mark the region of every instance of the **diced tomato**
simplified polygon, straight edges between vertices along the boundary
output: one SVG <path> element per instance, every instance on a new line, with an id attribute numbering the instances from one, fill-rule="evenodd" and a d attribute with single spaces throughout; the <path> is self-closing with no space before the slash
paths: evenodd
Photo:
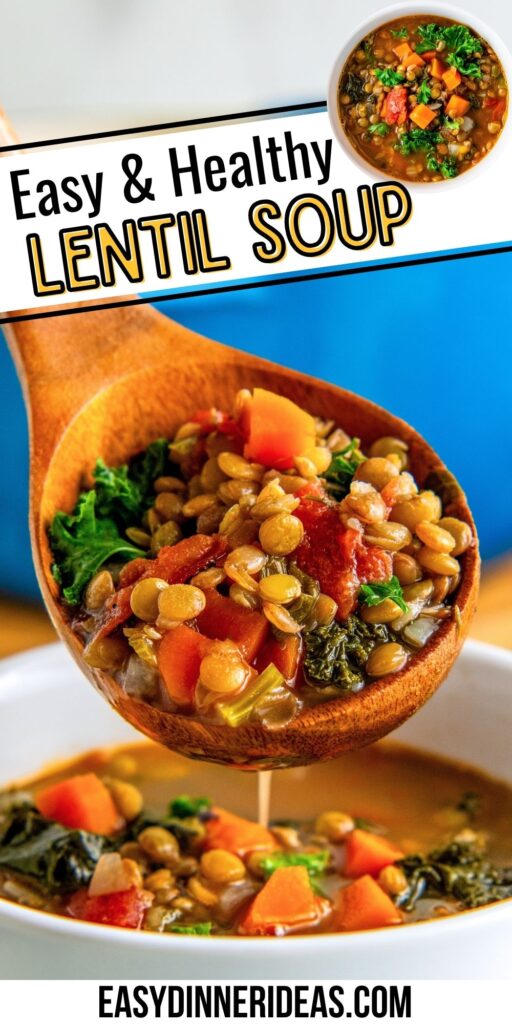
<path id="1" fill-rule="evenodd" d="M 494 117 L 500 118 L 506 110 L 506 98 L 490 97 L 486 97 L 483 104 L 483 107 L 491 110 Z"/>
<path id="2" fill-rule="evenodd" d="M 298 566 L 318 581 L 322 590 L 338 603 L 337 618 L 342 620 L 347 618 L 356 607 L 358 593 L 361 583 L 388 580 L 392 575 L 392 560 L 388 553 L 378 548 L 367 545 L 356 530 L 344 528 L 335 506 L 306 498 L 293 513 L 304 523 L 305 537 L 295 554 Z"/>
<path id="3" fill-rule="evenodd" d="M 205 824 L 206 832 L 205 844 L 207 849 L 224 849 L 243 857 L 257 850 L 274 850 L 278 845 L 272 833 L 262 825 L 231 813 L 219 807 L 213 807 L 214 817 L 208 819 Z"/>
<path id="4" fill-rule="evenodd" d="M 124 587 L 112 595 L 105 603 L 102 613 L 99 627 L 94 637 L 103 637 L 108 635 L 129 619 L 132 613 L 131 610 L 130 599 L 133 585 Z M 147 563 L 142 559 L 138 559 L 134 561 Z"/>
<path id="5" fill-rule="evenodd" d="M 299 666 L 302 646 L 300 636 L 289 636 L 281 642 L 276 637 L 271 637 L 266 643 L 258 657 L 256 667 L 260 674 L 269 665 L 273 663 L 287 682 L 295 682 Z"/>
<path id="6" fill-rule="evenodd" d="M 104 783 L 93 772 L 71 777 L 41 790 L 36 794 L 35 805 L 42 815 L 71 829 L 82 829 L 101 835 L 110 835 L 120 829 L 124 823 L 117 810 L 111 795 Z"/>
<path id="7" fill-rule="evenodd" d="M 230 436 L 237 436 L 240 432 L 239 424 L 228 414 L 222 411 L 215 409 L 203 409 L 198 411 L 191 417 L 191 421 L 200 424 L 202 433 L 207 434 L 213 431 L 217 431 Z"/>
<path id="8" fill-rule="evenodd" d="M 392 568 L 392 558 L 390 554 L 383 550 L 375 546 L 369 545 L 362 541 L 356 549 L 356 558 L 357 572 L 359 583 L 363 584 L 371 582 L 383 582 L 391 579 L 393 571 Z"/>
<path id="9" fill-rule="evenodd" d="M 289 399 L 261 388 L 255 388 L 248 409 L 247 418 L 249 434 L 245 450 L 246 457 L 258 463 L 280 469 L 287 469 L 293 467 L 293 458 L 307 453 L 315 444 L 315 425 L 313 417 Z"/>
<path id="10" fill-rule="evenodd" d="M 384 101 L 381 112 L 381 117 L 387 124 L 391 125 L 395 124 L 402 125 L 406 122 L 408 117 L 407 96 L 407 91 L 405 87 L 401 86 L 394 86 L 387 95 Z"/>
<path id="11" fill-rule="evenodd" d="M 395 906 L 391 899 L 368 874 L 339 891 L 336 903 L 334 921 L 337 928 L 344 931 L 355 931 L 379 928 L 402 923 L 402 914 Z"/>
<path id="12" fill-rule="evenodd" d="M 292 931 L 306 926 L 312 927 L 320 919 L 325 901 L 318 899 L 312 890 L 307 870 L 304 866 L 288 866 L 276 869 L 252 902 L 239 927 L 240 934 L 250 935 L 269 935 Z"/>
<path id="13" fill-rule="evenodd" d="M 158 665 L 166 689 L 171 699 L 180 705 L 192 705 L 202 659 L 211 647 L 211 641 L 192 628 L 183 623 L 165 633 L 158 647 Z"/>
<path id="14" fill-rule="evenodd" d="M 350 833 L 346 845 L 346 860 L 344 872 L 347 877 L 356 878 L 363 875 L 378 876 L 381 870 L 404 856 L 403 852 L 386 838 L 361 829 L 356 829 Z"/>
<path id="15" fill-rule="evenodd" d="M 269 631 L 269 625 L 267 620 L 262 614 L 239 605 L 229 598 L 219 594 L 215 589 L 205 591 L 206 603 L 205 609 L 198 617 L 197 621 L 200 631 L 209 639 L 230 640 L 238 646 L 242 655 L 246 661 L 252 664 L 266 641 Z"/>
<path id="16" fill-rule="evenodd" d="M 210 535 L 197 534 L 183 540 L 172 546 L 165 546 L 160 549 L 156 559 L 137 559 L 125 566 L 120 575 L 121 588 L 106 602 L 102 617 L 102 621 L 96 635 L 98 637 L 106 636 L 129 618 L 131 614 L 130 598 L 134 583 L 146 577 L 157 577 L 163 579 L 168 583 L 183 583 L 210 564 L 218 564 L 225 556 L 228 550 L 228 544 L 224 537 L 217 534 Z"/>
<path id="17" fill-rule="evenodd" d="M 132 887 L 128 890 L 91 897 L 86 889 L 79 890 L 70 897 L 67 906 L 69 915 L 80 920 L 131 929 L 139 929 L 143 922 L 145 912 L 152 903 L 151 893 Z"/>
<path id="18" fill-rule="evenodd" d="M 317 480 L 306 483 L 299 491 L 295 492 L 295 497 L 304 498 L 313 498 L 321 501 L 327 504 L 332 504 L 328 498 L 324 484 L 318 480 Z"/>

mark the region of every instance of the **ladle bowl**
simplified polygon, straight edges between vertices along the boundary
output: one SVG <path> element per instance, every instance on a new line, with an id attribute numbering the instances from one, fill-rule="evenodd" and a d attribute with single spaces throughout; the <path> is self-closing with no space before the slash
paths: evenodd
<path id="1" fill-rule="evenodd" d="M 396 728 L 425 703 L 444 679 L 459 652 L 475 607 L 479 577 L 479 556 L 476 544 L 461 557 L 461 580 L 454 599 L 455 614 L 444 622 L 426 646 L 413 656 L 402 671 L 371 683 L 356 695 L 343 696 L 303 711 L 290 725 L 275 731 L 254 724 L 233 728 L 166 711 L 128 695 L 111 675 L 85 665 L 82 640 L 74 633 L 51 571 L 52 557 L 46 532 L 56 510 L 71 511 L 99 456 L 112 465 L 123 463 L 157 437 L 170 436 L 198 407 L 230 407 L 238 388 L 260 386 L 282 393 L 315 415 L 334 420 L 366 447 L 383 434 L 400 437 L 409 445 L 411 470 L 420 486 L 432 487 L 442 498 L 446 515 L 455 516 L 474 526 L 469 508 L 460 486 L 425 440 L 402 420 L 363 398 L 332 385 L 203 338 L 167 318 L 150 305 L 118 307 L 11 324 L 6 332 L 23 386 L 29 414 L 31 446 L 30 519 L 34 559 L 41 589 L 55 627 L 90 681 L 115 710 L 144 734 L 187 756 L 249 769 L 286 767 L 326 759 L 373 742 Z"/>

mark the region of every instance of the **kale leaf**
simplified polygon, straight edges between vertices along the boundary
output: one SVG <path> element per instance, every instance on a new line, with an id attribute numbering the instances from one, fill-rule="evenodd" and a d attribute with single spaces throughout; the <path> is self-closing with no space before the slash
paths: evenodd
<path id="1" fill-rule="evenodd" d="M 183 794 L 172 800 L 169 810 L 172 817 L 183 819 L 191 817 L 199 817 L 201 818 L 210 816 L 211 800 L 206 797 L 193 797 Z"/>
<path id="2" fill-rule="evenodd" d="M 97 498 L 97 512 L 99 516 L 112 518 L 122 526 L 134 524 L 140 521 L 143 514 L 150 505 L 154 497 L 153 486 L 155 480 L 164 473 L 166 463 L 168 443 L 165 439 L 159 439 L 149 445 L 145 452 L 133 459 L 130 464 L 113 468 L 108 466 L 99 458 L 93 473 Z"/>
<path id="3" fill-rule="evenodd" d="M 347 94 L 354 103 L 360 102 L 367 98 L 364 88 L 364 83 L 361 77 L 349 71 L 343 83 L 343 92 Z"/>
<path id="4" fill-rule="evenodd" d="M 307 681 L 314 686 L 357 693 L 365 684 L 364 666 L 370 652 L 377 643 L 387 641 L 389 633 L 385 625 L 367 624 L 355 615 L 351 615 L 342 623 L 334 622 L 327 626 L 320 626 L 303 634 L 305 651 L 304 668 Z"/>
<path id="5" fill-rule="evenodd" d="M 368 130 L 371 135 L 377 135 L 381 137 L 385 137 L 390 131 L 390 127 L 387 123 L 383 122 L 378 122 L 380 123 L 370 125 Z"/>
<path id="6" fill-rule="evenodd" d="M 279 851 L 273 853 L 269 853 L 259 860 L 259 868 L 263 873 L 266 879 L 270 877 L 277 868 L 292 866 L 305 866 L 311 879 L 324 873 L 327 868 L 330 857 L 329 850 L 325 849 L 313 852 Z"/>
<path id="7" fill-rule="evenodd" d="M 164 472 L 167 457 L 168 441 L 160 439 L 149 445 L 145 452 L 133 459 L 130 464 L 112 468 L 99 459 L 93 473 L 95 484 L 94 488 L 81 494 L 73 512 L 69 514 L 60 511 L 55 514 L 49 530 L 49 539 L 55 561 L 52 570 L 54 577 L 61 586 L 64 599 L 71 605 L 78 605 L 86 585 L 104 563 L 114 557 L 124 561 L 146 556 L 147 552 L 130 543 L 123 535 L 127 525 L 140 522 L 144 513 L 150 506 L 154 496 L 153 489 L 154 480 Z"/>
<path id="8" fill-rule="evenodd" d="M 360 598 L 360 602 L 368 606 L 374 606 L 378 605 L 388 598 L 393 600 L 401 609 L 404 613 L 408 611 L 408 606 L 404 599 L 402 588 L 397 577 L 393 575 L 390 580 L 385 582 L 377 582 L 361 585 L 359 594 Z"/>
<path id="9" fill-rule="evenodd" d="M 401 134 L 399 143 L 397 147 L 402 154 L 406 156 L 419 151 L 432 151 L 438 143 L 443 141 L 442 136 L 438 130 L 416 128 Z"/>
<path id="10" fill-rule="evenodd" d="M 441 173 L 444 178 L 447 179 L 457 176 L 458 172 L 456 159 L 452 157 L 445 157 L 442 161 L 438 161 L 434 154 L 430 154 L 427 156 L 426 163 L 427 169 L 437 173 Z"/>
<path id="11" fill-rule="evenodd" d="M 482 72 L 480 66 L 476 61 L 467 59 L 463 54 L 457 53 L 447 55 L 447 63 L 457 69 L 461 75 L 475 79 L 480 79 L 482 76 Z"/>
<path id="12" fill-rule="evenodd" d="M 459 24 L 444 26 L 431 23 L 419 27 L 418 32 L 420 40 L 416 47 L 416 52 L 421 53 L 436 49 L 439 42 L 444 43 L 447 51 L 446 59 L 447 63 L 455 67 L 462 75 L 478 79 L 482 77 L 481 69 L 474 57 L 482 54 L 482 42 L 470 32 L 467 27 Z"/>
<path id="13" fill-rule="evenodd" d="M 419 898 L 426 897 L 447 897 L 455 900 L 465 909 L 482 906 L 512 896 L 512 867 L 499 867 L 491 864 L 484 855 L 478 843 L 454 841 L 446 846 L 424 855 L 411 855 L 397 862 L 404 872 L 408 881 L 408 889 L 397 898 L 398 905 L 409 911 L 413 909 Z"/>
<path id="14" fill-rule="evenodd" d="M 55 822 L 48 821 L 30 804 L 13 807 L 0 823 L 0 867 L 5 867 L 37 881 L 44 890 L 50 893 L 72 892 L 89 883 L 101 854 L 113 848 L 112 842 L 104 837 L 82 830 L 69 829 Z"/>
<path id="15" fill-rule="evenodd" d="M 147 552 L 136 547 L 120 534 L 117 524 L 111 518 L 100 518 L 97 513 L 96 505 L 97 497 L 95 490 L 82 493 L 72 514 L 68 514 L 61 511 L 55 514 L 49 530 L 49 539 L 55 562 L 51 569 L 54 577 L 61 586 L 64 599 L 71 605 L 79 604 L 84 588 L 104 562 L 116 556 L 126 561 L 141 556 L 146 556 Z"/>
<path id="16" fill-rule="evenodd" d="M 405 26 L 403 26 L 397 29 L 391 29 L 391 34 L 394 38 L 403 39 L 407 39 L 409 35 L 408 30 Z"/>
<path id="17" fill-rule="evenodd" d="M 394 87 L 400 84 L 404 81 L 405 77 L 404 75 L 389 68 L 375 68 L 375 75 L 382 85 L 392 87 Z"/>
<path id="18" fill-rule="evenodd" d="M 174 814 L 164 815 L 149 808 L 144 808 L 137 818 L 130 822 L 123 836 L 122 842 L 129 840 L 136 840 L 141 832 L 148 827 L 158 826 L 164 828 L 173 834 L 179 845 L 181 852 L 187 854 L 191 852 L 192 847 L 200 835 L 203 827 L 199 824 L 195 826 L 190 822 Z"/>
<path id="19" fill-rule="evenodd" d="M 416 94 L 418 103 L 423 104 L 428 104 L 431 97 L 431 91 L 430 86 L 427 78 L 421 82 L 419 86 Z"/>
<path id="20" fill-rule="evenodd" d="M 339 501 L 348 494 L 354 474 L 357 468 L 365 459 L 359 448 L 360 442 L 358 438 L 354 438 L 347 446 L 338 452 L 334 453 L 330 464 L 326 472 L 322 475 L 326 482 L 327 491 Z"/>
<path id="21" fill-rule="evenodd" d="M 185 935 L 210 935 L 212 930 L 213 923 L 209 921 L 207 922 L 199 922 L 193 925 L 173 925 L 165 930 L 170 932 Z"/>

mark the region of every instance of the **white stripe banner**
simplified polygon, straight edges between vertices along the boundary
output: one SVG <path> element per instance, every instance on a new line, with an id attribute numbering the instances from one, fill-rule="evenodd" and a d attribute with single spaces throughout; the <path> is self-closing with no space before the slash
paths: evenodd
<path id="1" fill-rule="evenodd" d="M 341 981 L 308 982 L 284 981 L 279 983 L 231 981 L 182 983 L 178 982 L 5 981 L 0 983 L 2 1018 L 7 1021 L 35 1021 L 52 1024 L 94 1024 L 108 1020 L 143 1019 L 149 1021 L 224 1021 L 228 1024 L 244 1020 L 264 1020 L 270 1024 L 285 1020 L 292 1023 L 348 1019 L 371 1021 L 407 1020 L 417 1024 L 453 1024 L 457 1021 L 472 1024 L 491 1021 L 496 1024 L 510 1020 L 512 982 L 466 981 L 361 982 Z"/>
<path id="2" fill-rule="evenodd" d="M 419 186 L 380 181 L 353 163 L 332 134 L 327 112 L 315 110 L 307 113 L 110 139 L 106 141 L 4 152 L 0 164 L 0 310 L 15 311 L 141 294 L 151 297 L 230 287 L 279 275 L 322 273 L 332 268 L 355 268 L 429 254 L 504 245 L 512 238 L 512 216 L 503 201 L 508 194 L 507 139 L 499 140 L 500 158 L 448 182 Z"/>

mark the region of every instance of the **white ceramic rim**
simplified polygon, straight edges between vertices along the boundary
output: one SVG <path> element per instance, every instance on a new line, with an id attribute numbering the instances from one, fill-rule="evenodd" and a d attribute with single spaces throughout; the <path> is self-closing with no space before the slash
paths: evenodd
<path id="1" fill-rule="evenodd" d="M 175 935 L 172 940 L 173 947 L 182 953 L 197 952 L 197 942 L 208 942 L 208 956 L 212 959 L 226 956 L 237 944 L 237 957 L 252 958 L 255 949 L 263 943 L 277 942 L 276 952 L 292 949 L 299 954 L 309 951 L 312 940 L 319 951 L 327 949 L 342 953 L 349 943 L 356 952 L 374 951 L 383 946 L 387 948 L 403 942 L 404 932 L 402 927 L 347 933 L 285 937 L 285 945 L 274 937 L 204 937 Z M 57 916 L 37 909 L 20 906 L 0 897 L 0 927 L 18 926 L 20 930 L 37 929 L 43 937 L 47 934 L 96 943 L 105 942 L 143 952 L 162 950 L 161 943 L 170 941 L 166 935 L 127 930 L 107 925 L 98 925 Z M 408 944 L 422 942 L 422 935 L 434 939 L 448 931 L 453 938 L 472 924 L 485 921 L 488 926 L 499 925 L 502 920 L 512 919 L 512 897 L 496 904 L 467 911 L 444 919 L 411 923 L 406 926 Z M 493 663 L 506 667 L 512 672 L 512 652 L 482 642 L 469 640 L 464 646 L 465 653 L 471 656 L 472 651 L 487 658 L 491 668 Z M 0 667 L 0 698 L 5 695 L 4 678 L 32 655 L 32 650 L 3 660 Z M 33 685 L 37 685 L 37 677 L 33 676 Z"/>
<path id="2" fill-rule="evenodd" d="M 418 0 L 385 6 L 376 14 L 364 20 L 356 27 L 338 55 L 329 78 L 327 97 L 328 113 L 333 134 L 352 163 L 376 181 L 385 179 L 392 180 L 392 176 L 383 171 L 379 172 L 355 150 L 344 132 L 338 113 L 337 95 L 339 79 L 347 58 L 360 40 L 370 32 L 402 15 L 426 15 L 446 17 L 461 22 L 475 29 L 494 49 L 505 71 L 509 90 L 512 83 L 512 55 L 499 35 L 477 16 L 460 7 L 442 2 L 424 3 Z M 509 113 L 499 139 L 487 155 L 472 169 L 455 178 L 438 182 L 415 182 L 411 179 L 396 179 L 407 186 L 408 190 L 423 191 L 435 188 L 436 194 L 440 190 L 464 185 L 475 179 L 476 174 L 486 173 L 488 167 L 493 166 L 497 151 L 506 160 L 505 146 L 510 146 L 511 132 L 511 117 Z"/>

